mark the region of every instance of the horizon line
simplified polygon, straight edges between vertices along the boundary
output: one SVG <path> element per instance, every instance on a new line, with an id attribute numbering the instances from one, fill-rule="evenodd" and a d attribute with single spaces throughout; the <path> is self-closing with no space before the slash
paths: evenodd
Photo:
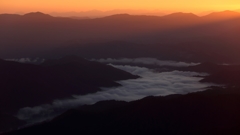
<path id="1" fill-rule="evenodd" d="M 163 11 L 159 10 L 131 10 L 131 9 L 127 12 L 125 12 L 129 9 L 113 9 L 115 10 L 110 10 L 104 11 L 100 10 L 96 10 L 78 11 L 71 11 L 59 12 L 55 11 L 51 12 L 33 11 L 27 12 L 17 12 L 13 13 L 5 12 L 0 13 L 0 15 L 3 14 L 10 14 L 21 15 L 25 15 L 31 13 L 35 13 L 39 12 L 41 13 L 50 15 L 54 17 L 101 17 L 115 15 L 121 14 L 136 15 L 140 15 L 155 16 L 165 16 L 170 15 L 176 13 L 192 14 L 200 17 L 208 15 L 214 13 L 226 12 L 228 11 L 233 12 L 240 13 L 240 9 L 232 10 L 228 10 L 210 11 L 204 11 L 201 13 L 188 12 L 180 11 L 169 12 L 167 13 Z M 144 11 L 147 13 L 135 13 L 132 11 Z M 99 13 L 95 13 L 95 16 L 93 12 L 97 12 Z M 82 14 L 89 14 L 87 15 L 80 15 Z M 110 13 L 112 12 L 117 12 L 115 13 Z M 159 12 L 159 15 L 158 14 Z M 71 14 L 73 15 L 70 15 Z"/>

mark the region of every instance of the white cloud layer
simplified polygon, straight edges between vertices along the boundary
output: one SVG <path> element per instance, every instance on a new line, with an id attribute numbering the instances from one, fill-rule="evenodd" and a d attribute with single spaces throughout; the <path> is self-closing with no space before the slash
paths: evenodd
<path id="1" fill-rule="evenodd" d="M 108 58 L 106 59 L 93 59 L 91 60 L 96 61 L 104 63 L 126 63 L 141 64 L 152 65 L 165 66 L 182 67 L 191 66 L 201 64 L 199 63 L 193 63 L 181 62 L 171 61 L 167 61 L 159 60 L 155 58 L 138 58 L 132 59 L 128 58 L 116 59 Z"/>
<path id="2" fill-rule="evenodd" d="M 112 100 L 110 99 L 119 100 L 130 101 L 140 99 L 144 97 L 152 95 L 157 96 L 161 95 L 162 96 L 173 94 L 184 94 L 204 90 L 206 87 L 214 85 L 207 83 L 200 83 L 199 80 L 203 78 L 197 77 L 192 77 L 198 75 L 206 75 L 205 73 L 187 72 L 178 71 L 164 72 L 160 73 L 150 69 L 142 67 L 127 66 L 121 66 L 111 65 L 117 68 L 121 69 L 136 75 L 139 75 L 143 78 L 126 80 L 117 82 L 123 85 L 122 86 L 113 88 L 102 88 L 103 91 L 101 91 L 91 94 L 79 96 L 74 94 L 73 99 L 61 100 L 56 100 L 51 104 L 34 107 L 32 108 L 28 107 L 20 109 L 18 114 L 18 118 L 25 120 L 34 120 L 34 122 L 47 119 L 45 118 L 50 118 L 70 108 L 76 107 L 85 104 L 93 104 L 99 101 L 106 100 Z"/>

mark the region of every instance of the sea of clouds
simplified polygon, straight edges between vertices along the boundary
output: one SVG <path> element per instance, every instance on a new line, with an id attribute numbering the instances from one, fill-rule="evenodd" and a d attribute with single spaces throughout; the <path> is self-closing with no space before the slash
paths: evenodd
<path id="1" fill-rule="evenodd" d="M 118 87 L 110 88 L 100 88 L 103 90 L 92 94 L 82 95 L 73 95 L 73 98 L 69 99 L 61 100 L 56 100 L 51 104 L 47 104 L 39 106 L 33 107 L 27 107 L 20 109 L 17 115 L 18 118 L 24 120 L 31 122 L 37 122 L 42 121 L 55 116 L 71 108 L 80 106 L 86 104 L 93 104 L 99 101 L 106 100 L 116 100 L 131 101 L 135 100 L 140 99 L 147 96 L 163 96 L 173 94 L 186 94 L 192 92 L 200 91 L 205 90 L 207 86 L 211 86 L 214 84 L 204 83 L 200 83 L 201 77 L 193 77 L 196 76 L 202 76 L 207 75 L 206 73 L 186 72 L 180 71 L 162 72 L 160 73 L 148 68 L 142 67 L 124 65 L 111 65 L 114 67 L 131 73 L 142 77 L 138 79 L 133 79 L 118 81 L 122 86 Z"/>
<path id="2" fill-rule="evenodd" d="M 123 63 L 128 64 L 128 63 L 135 64 L 142 64 L 151 65 L 166 66 L 181 67 L 192 66 L 200 64 L 201 63 L 192 63 L 194 62 L 189 63 L 185 62 L 180 62 L 165 60 L 159 60 L 156 58 L 132 58 L 134 59 L 128 58 L 124 58 L 118 59 L 108 58 L 106 59 L 90 59 L 93 61 L 97 61 L 103 63 L 114 63 L 116 64 L 121 63 L 119 64 Z"/>

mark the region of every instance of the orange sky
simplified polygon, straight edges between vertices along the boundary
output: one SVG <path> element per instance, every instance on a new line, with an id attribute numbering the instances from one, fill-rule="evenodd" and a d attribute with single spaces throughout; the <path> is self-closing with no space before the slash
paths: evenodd
<path id="1" fill-rule="evenodd" d="M 54 12 L 64 12 L 75 11 L 77 12 L 91 10 L 101 10 L 103 11 L 117 9 L 132 9 L 136 10 L 140 9 L 149 10 L 159 10 L 173 12 L 189 12 L 198 13 L 206 11 L 234 10 L 240 9 L 240 0 L 0 0 L 0 13 L 11 13 L 26 12 L 39 11 L 47 13 Z"/>

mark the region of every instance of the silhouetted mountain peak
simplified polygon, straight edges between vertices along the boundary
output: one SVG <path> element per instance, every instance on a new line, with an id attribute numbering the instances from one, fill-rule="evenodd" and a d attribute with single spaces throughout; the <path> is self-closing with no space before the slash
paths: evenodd
<path id="1" fill-rule="evenodd" d="M 191 19 L 192 18 L 200 18 L 198 16 L 192 13 L 185 13 L 181 12 L 178 12 L 174 13 L 164 16 L 164 18 L 175 19 L 176 18 L 180 18 L 178 19 L 182 18 L 181 19 L 187 18 Z"/>
<path id="2" fill-rule="evenodd" d="M 104 17 L 102 18 L 115 19 L 122 19 L 131 17 L 131 15 L 127 14 L 114 14 L 116 15 L 106 16 L 108 17 Z"/>
<path id="3" fill-rule="evenodd" d="M 127 17 L 132 15 L 126 14 L 117 14 L 109 16 L 110 17 Z"/>
<path id="4" fill-rule="evenodd" d="M 204 17 L 204 18 L 219 19 L 233 18 L 240 17 L 240 13 L 234 11 L 226 10 L 227 11 L 218 12 L 214 12 L 205 16 Z"/>
<path id="5" fill-rule="evenodd" d="M 45 14 L 41 12 L 30 12 L 32 13 L 28 13 L 23 16 L 25 17 L 38 18 L 48 18 L 53 17 L 47 14 Z"/>
<path id="6" fill-rule="evenodd" d="M 217 12 L 210 13 L 213 15 L 223 15 L 230 16 L 228 15 L 233 16 L 239 16 L 240 14 L 240 13 L 234 11 L 226 10 L 227 11 Z"/>

